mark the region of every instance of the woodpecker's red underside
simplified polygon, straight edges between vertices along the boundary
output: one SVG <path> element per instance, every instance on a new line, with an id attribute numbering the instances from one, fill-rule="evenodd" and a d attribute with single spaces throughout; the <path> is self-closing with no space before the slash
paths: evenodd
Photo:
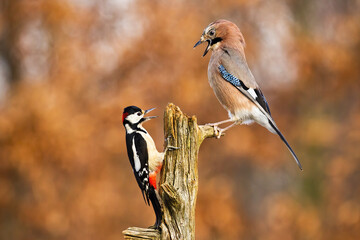
<path id="1" fill-rule="evenodd" d="M 156 175 L 158 174 L 154 173 L 151 173 L 149 176 L 149 181 L 150 185 L 154 187 L 156 189 L 157 189 L 156 186 Z"/>

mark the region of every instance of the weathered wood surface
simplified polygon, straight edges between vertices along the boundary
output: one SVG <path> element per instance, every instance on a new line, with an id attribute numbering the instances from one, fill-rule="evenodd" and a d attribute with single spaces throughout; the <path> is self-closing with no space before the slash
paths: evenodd
<path id="1" fill-rule="evenodd" d="M 188 117 L 176 106 L 170 103 L 165 110 L 164 123 L 165 139 L 168 139 L 166 145 L 178 147 L 178 150 L 168 151 L 165 157 L 162 170 L 160 174 L 159 191 L 160 198 L 162 199 L 163 211 L 163 220 L 161 226 L 161 232 L 156 230 L 131 227 L 124 231 L 125 239 L 159 239 L 164 240 L 195 239 L 195 210 L 198 187 L 198 155 L 200 146 L 204 139 L 215 136 L 214 128 L 210 126 L 198 126 L 196 117 Z"/>
<path id="2" fill-rule="evenodd" d="M 140 239 L 153 240 L 159 240 L 160 238 L 160 233 L 158 230 L 146 228 L 130 227 L 128 229 L 123 231 L 124 237 L 125 239 L 130 240 Z"/>

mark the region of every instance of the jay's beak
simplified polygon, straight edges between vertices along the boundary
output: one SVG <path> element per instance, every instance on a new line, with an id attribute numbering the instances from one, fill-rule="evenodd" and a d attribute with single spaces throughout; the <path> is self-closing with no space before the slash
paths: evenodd
<path id="1" fill-rule="evenodd" d="M 193 48 L 194 48 L 203 43 L 204 42 L 200 39 L 194 46 Z"/>
<path id="2" fill-rule="evenodd" d="M 210 48 L 211 42 L 211 40 L 209 39 L 205 40 L 203 36 L 201 36 L 201 38 L 194 46 L 194 48 L 206 41 L 208 42 L 208 46 L 206 48 L 204 52 L 203 57 L 206 55 Z"/>
<path id="3" fill-rule="evenodd" d="M 143 121 L 141 122 L 144 122 L 152 119 L 157 117 L 159 116 L 151 116 L 147 117 L 143 117 Z M 157 108 L 152 108 L 144 111 L 144 115 L 150 112 L 155 109 Z"/>

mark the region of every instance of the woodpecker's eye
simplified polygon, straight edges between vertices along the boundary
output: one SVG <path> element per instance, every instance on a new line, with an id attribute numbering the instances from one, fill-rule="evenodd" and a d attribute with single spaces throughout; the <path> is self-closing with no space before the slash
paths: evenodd
<path id="1" fill-rule="evenodd" d="M 215 31 L 214 30 L 210 30 L 208 34 L 210 35 L 208 36 L 212 36 L 211 37 L 215 35 Z"/>
<path id="2" fill-rule="evenodd" d="M 139 116 L 141 116 L 141 113 L 139 112 L 136 114 Z"/>

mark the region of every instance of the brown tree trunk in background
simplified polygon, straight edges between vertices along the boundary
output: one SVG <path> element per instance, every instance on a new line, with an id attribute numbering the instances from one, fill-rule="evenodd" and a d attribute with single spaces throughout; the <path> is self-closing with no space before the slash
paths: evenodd
<path id="1" fill-rule="evenodd" d="M 196 117 L 189 117 L 182 113 L 178 107 L 170 103 L 165 110 L 164 123 L 165 139 L 168 139 L 168 146 L 180 147 L 178 150 L 168 151 L 165 157 L 160 177 L 159 190 L 160 197 L 163 203 L 163 221 L 161 225 L 162 232 L 155 230 L 131 227 L 124 231 L 125 239 L 159 239 L 164 240 L 191 239 L 195 239 L 195 210 L 198 186 L 198 168 L 197 164 L 199 148 L 205 138 L 214 137 L 215 133 L 213 127 L 207 126 L 198 126 Z"/>

